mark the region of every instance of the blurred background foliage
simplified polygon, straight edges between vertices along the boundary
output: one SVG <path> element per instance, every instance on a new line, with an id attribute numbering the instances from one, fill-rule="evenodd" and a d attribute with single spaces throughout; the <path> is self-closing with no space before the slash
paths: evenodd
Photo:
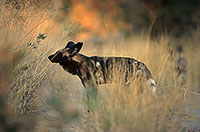
<path id="1" fill-rule="evenodd" d="M 97 14 L 95 15 L 91 15 L 91 18 L 88 18 L 87 21 L 91 21 L 91 24 L 95 24 L 100 22 L 105 24 L 100 28 L 108 27 L 112 29 L 113 32 L 114 28 L 127 35 L 135 33 L 135 34 L 142 31 L 147 30 L 152 26 L 152 30 L 151 35 L 154 36 L 165 33 L 170 33 L 177 37 L 177 36 L 182 35 L 186 33 L 192 29 L 196 29 L 200 23 L 200 0 L 100 0 L 96 1 L 92 0 L 81 1 L 77 0 L 63 0 L 63 4 L 62 11 L 65 17 L 69 15 L 81 17 L 74 20 L 81 21 L 83 16 L 82 16 L 77 13 L 83 13 L 82 10 L 87 12 L 87 14 Z M 79 8 L 80 2 L 83 7 Z M 73 10 L 81 10 L 76 12 Z M 84 30 L 89 30 L 88 28 Z M 87 26 L 84 27 L 87 28 Z M 97 17 L 99 18 L 94 18 Z"/>
<path id="2" fill-rule="evenodd" d="M 70 21 L 75 24 L 78 28 L 79 35 L 77 37 L 85 39 L 89 38 L 94 35 L 101 36 L 106 36 L 108 33 L 113 34 L 123 34 L 124 36 L 128 36 L 132 34 L 137 34 L 144 31 L 150 32 L 152 37 L 167 33 L 171 34 L 176 37 L 177 37 L 186 33 L 186 34 L 193 29 L 199 28 L 200 20 L 200 0 L 83 0 L 61 0 L 60 12 L 57 14 L 56 18 L 57 22 L 62 23 L 68 21 Z M 12 5 L 18 10 L 23 9 L 28 2 L 28 7 L 34 7 L 38 10 L 46 8 L 43 7 L 47 7 L 52 10 L 55 6 L 55 1 L 51 0 L 29 0 L 31 1 L 23 0 L 6 0 L 7 5 Z"/>

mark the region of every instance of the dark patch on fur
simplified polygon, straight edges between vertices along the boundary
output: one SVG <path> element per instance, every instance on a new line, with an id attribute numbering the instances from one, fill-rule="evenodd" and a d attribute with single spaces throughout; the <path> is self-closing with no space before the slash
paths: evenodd
<path id="1" fill-rule="evenodd" d="M 74 75 L 78 75 L 79 74 L 79 70 L 78 69 L 80 68 L 80 64 L 78 62 L 71 60 L 68 59 L 68 57 L 60 57 L 58 60 L 60 61 L 58 62 L 65 70 Z"/>

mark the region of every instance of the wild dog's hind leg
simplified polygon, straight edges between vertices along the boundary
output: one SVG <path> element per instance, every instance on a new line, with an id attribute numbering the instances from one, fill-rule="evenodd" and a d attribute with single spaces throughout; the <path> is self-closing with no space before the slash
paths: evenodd
<path id="1" fill-rule="evenodd" d="M 136 77 L 139 78 L 145 78 L 146 80 L 146 84 L 148 88 L 151 88 L 153 94 L 156 95 L 156 84 L 154 79 L 153 79 L 151 74 L 149 70 L 144 63 L 139 62 L 135 62 L 136 66 Z"/>
<path id="2" fill-rule="evenodd" d="M 156 94 L 156 84 L 154 79 L 150 78 L 148 79 L 147 79 L 146 83 L 148 88 L 149 86 L 152 90 L 152 92 L 155 96 Z"/>

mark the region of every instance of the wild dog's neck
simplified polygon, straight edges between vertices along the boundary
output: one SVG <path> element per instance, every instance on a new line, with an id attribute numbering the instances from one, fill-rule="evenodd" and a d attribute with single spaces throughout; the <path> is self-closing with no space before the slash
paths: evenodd
<path id="1" fill-rule="evenodd" d="M 76 54 L 76 55 L 72 57 L 72 61 L 73 60 L 79 63 L 80 64 L 81 64 L 87 61 L 89 57 L 86 56 L 82 54 Z"/>
<path id="2" fill-rule="evenodd" d="M 83 85 L 87 87 L 90 83 L 94 83 L 91 81 L 95 81 L 93 80 L 94 78 L 94 74 L 93 72 L 94 70 L 91 59 L 90 58 L 86 56 L 81 54 L 78 54 L 76 55 L 71 59 L 79 63 L 80 67 L 78 67 L 78 71 L 79 71 L 77 75 L 78 75 L 81 80 L 83 84 Z"/>
<path id="3" fill-rule="evenodd" d="M 81 54 L 76 54 L 75 57 L 74 55 L 70 61 L 64 61 L 64 63 L 60 63 L 60 64 L 65 70 L 74 75 L 76 75 L 81 79 L 82 83 L 85 87 L 87 87 L 91 84 L 95 84 L 96 83 L 95 74 L 97 70 L 95 66 L 95 64 L 94 60 L 89 57 L 86 56 Z"/>

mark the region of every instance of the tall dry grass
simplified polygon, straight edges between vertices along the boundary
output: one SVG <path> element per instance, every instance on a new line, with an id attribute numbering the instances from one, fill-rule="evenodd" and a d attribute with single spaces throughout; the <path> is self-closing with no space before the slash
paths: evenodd
<path id="1" fill-rule="evenodd" d="M 181 86 L 177 80 L 175 74 L 174 61 L 170 60 L 170 56 L 168 44 L 170 40 L 167 40 L 170 38 L 162 38 L 165 40 L 161 40 L 151 41 L 149 47 L 148 52 L 144 49 L 146 48 L 145 41 L 145 37 L 141 39 L 137 38 L 132 38 L 123 44 L 119 43 L 116 44 L 116 48 L 114 56 L 130 56 L 142 61 L 145 62 L 151 71 L 157 83 L 157 97 L 153 97 L 144 86 L 142 94 L 140 91 L 143 86 L 139 86 L 136 82 L 131 82 L 131 85 L 127 88 L 124 87 L 123 82 L 120 82 L 123 78 L 121 74 L 115 73 L 114 77 L 117 78 L 117 82 L 113 84 L 108 85 L 98 88 L 99 93 L 97 103 L 99 105 L 93 105 L 95 108 L 94 112 L 89 115 L 88 122 L 84 127 L 86 131 L 115 131 L 119 132 L 128 131 L 132 132 L 135 131 L 184 131 L 185 129 L 182 124 L 183 122 L 181 121 L 185 112 L 185 107 L 184 103 L 183 94 L 181 90 L 180 91 Z M 106 45 L 101 49 L 111 49 Z M 104 54 L 112 55 L 112 50 Z"/>
<path id="2" fill-rule="evenodd" d="M 155 97 L 144 88 L 135 82 L 131 82 L 130 86 L 125 88 L 121 80 L 121 75 L 115 72 L 115 77 L 118 82 L 112 84 L 97 86 L 98 91 L 96 95 L 91 92 L 91 100 L 90 105 L 93 111 L 89 113 L 85 112 L 87 108 L 85 90 L 78 78 L 63 71 L 59 65 L 54 65 L 48 61 L 47 56 L 53 52 L 64 47 L 66 42 L 72 38 L 76 31 L 74 25 L 69 23 L 62 24 L 56 23 L 55 18 L 59 12 L 59 2 L 52 1 L 55 6 L 51 9 L 46 7 L 52 7 L 51 3 L 45 3 L 43 7 L 28 4 L 20 5 L 24 8 L 17 9 L 14 4 L 1 5 L 0 12 L 1 12 L 0 21 L 0 42 L 1 72 L 0 76 L 1 86 L 1 102 L 2 111 L 0 111 L 2 122 L 0 126 L 0 130 L 5 131 L 12 128 L 16 131 L 63 131 L 67 130 L 80 131 L 116 132 L 151 131 L 167 132 L 176 131 L 189 131 L 191 130 L 198 131 L 198 126 L 200 114 L 196 112 L 199 108 L 199 94 L 200 86 L 199 81 L 200 73 L 199 50 L 200 34 L 199 29 L 190 34 L 190 37 L 185 36 L 177 40 L 169 35 L 164 35 L 152 40 L 148 40 L 148 36 L 141 34 L 135 35 L 125 39 L 122 37 L 113 37 L 109 36 L 101 45 L 97 44 L 93 41 L 84 41 L 84 46 L 81 53 L 90 56 L 94 55 L 105 56 L 125 56 L 132 57 L 143 62 L 147 65 L 155 79 L 157 84 L 157 96 Z M 175 69 L 177 53 L 171 55 L 170 50 L 175 49 L 178 44 L 183 45 L 184 51 L 182 55 L 188 60 L 187 71 L 187 79 L 184 86 L 181 85 L 181 79 L 177 79 Z M 14 127 L 19 124 L 22 127 Z M 143 88 L 143 92 L 141 92 L 141 88 Z M 23 122 L 24 118 L 27 122 Z"/>

